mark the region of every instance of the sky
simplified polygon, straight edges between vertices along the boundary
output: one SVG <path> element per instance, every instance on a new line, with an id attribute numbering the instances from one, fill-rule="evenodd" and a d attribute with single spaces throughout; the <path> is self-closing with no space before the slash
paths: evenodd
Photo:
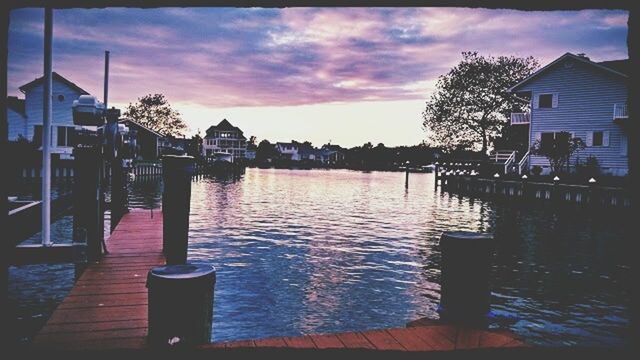
<path id="1" fill-rule="evenodd" d="M 225 118 L 243 130 L 245 135 L 273 141 L 311 141 L 316 147 L 329 142 L 347 147 L 357 146 L 369 141 L 394 146 L 419 144 L 425 137 L 421 112 L 438 79 L 461 60 L 463 51 L 477 51 L 482 55 L 533 56 L 543 65 L 567 52 L 584 53 L 595 61 L 627 58 L 627 10 L 597 10 L 536 12 L 494 9 L 448 8 L 165 8 L 152 9 L 108 8 L 104 9 L 55 9 L 53 16 L 53 70 L 100 99 L 103 95 L 104 50 L 110 50 L 109 105 L 122 109 L 146 94 L 163 93 L 189 126 L 188 135 L 201 132 Z M 9 31 L 8 93 L 24 97 L 17 88 L 43 74 L 44 9 L 28 8 L 11 10 Z"/>

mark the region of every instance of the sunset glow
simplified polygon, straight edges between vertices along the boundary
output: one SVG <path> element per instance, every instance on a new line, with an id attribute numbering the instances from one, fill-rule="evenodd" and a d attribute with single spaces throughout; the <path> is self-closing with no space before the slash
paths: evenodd
<path id="1" fill-rule="evenodd" d="M 460 61 L 462 51 L 477 51 L 484 55 L 534 56 L 544 65 L 566 52 L 584 53 L 595 61 L 627 58 L 627 12 L 615 10 L 533 12 L 502 10 L 443 8 L 291 8 L 287 9 L 177 8 L 149 9 L 112 8 L 108 9 L 54 9 L 54 70 L 97 97 L 102 98 L 104 49 L 111 51 L 109 104 L 121 108 L 148 93 L 163 93 L 189 124 L 189 136 L 225 118 L 251 136 L 272 141 L 308 140 L 317 146 L 329 142 L 351 147 L 369 141 L 390 146 L 417 144 L 425 137 L 420 123 L 422 107 L 438 77 Z M 8 89 L 10 95 L 21 95 L 18 87 L 42 75 L 43 9 L 12 10 L 9 30 Z"/>

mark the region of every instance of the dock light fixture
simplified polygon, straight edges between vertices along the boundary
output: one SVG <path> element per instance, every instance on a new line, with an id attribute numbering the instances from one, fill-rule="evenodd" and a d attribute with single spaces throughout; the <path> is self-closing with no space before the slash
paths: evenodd
<path id="1" fill-rule="evenodd" d="M 596 179 L 592 177 L 587 181 L 591 184 L 592 184 L 596 183 Z"/>
<path id="2" fill-rule="evenodd" d="M 493 177 L 495 178 L 499 178 L 501 176 L 497 173 L 495 173 Z"/>
<path id="3" fill-rule="evenodd" d="M 554 182 L 557 182 L 561 179 L 557 176 L 555 176 L 553 179 Z"/>
<path id="4" fill-rule="evenodd" d="M 528 177 L 525 173 L 523 176 L 522 174 L 522 179 L 526 180 Z"/>

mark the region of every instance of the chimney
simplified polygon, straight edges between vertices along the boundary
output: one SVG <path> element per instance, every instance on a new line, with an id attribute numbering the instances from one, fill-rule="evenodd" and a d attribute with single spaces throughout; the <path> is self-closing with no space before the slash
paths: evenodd
<path id="1" fill-rule="evenodd" d="M 583 53 L 578 53 L 577 56 L 583 58 L 587 60 L 590 60 L 590 58 L 585 55 L 587 54 Z"/>

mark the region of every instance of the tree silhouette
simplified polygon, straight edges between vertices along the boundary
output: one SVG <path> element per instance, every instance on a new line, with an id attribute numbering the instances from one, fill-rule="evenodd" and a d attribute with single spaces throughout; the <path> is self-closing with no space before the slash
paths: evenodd
<path id="1" fill-rule="evenodd" d="M 149 94 L 138 99 L 135 104 L 129 104 L 123 116 L 130 118 L 138 123 L 159 133 L 166 136 L 171 135 L 177 137 L 182 136 L 187 127 L 179 112 L 172 109 L 166 98 L 161 94 Z"/>
<path id="2" fill-rule="evenodd" d="M 462 52 L 463 60 L 446 74 L 440 77 L 423 113 L 423 125 L 431 144 L 449 149 L 472 149 L 481 146 L 482 152 L 486 153 L 494 138 L 498 136 L 503 126 L 507 124 L 510 112 L 523 111 L 526 104 L 508 92 L 507 89 L 530 75 L 538 66 L 538 62 L 533 57 L 521 58 L 511 56 L 489 57 L 480 56 L 475 52 Z"/>

